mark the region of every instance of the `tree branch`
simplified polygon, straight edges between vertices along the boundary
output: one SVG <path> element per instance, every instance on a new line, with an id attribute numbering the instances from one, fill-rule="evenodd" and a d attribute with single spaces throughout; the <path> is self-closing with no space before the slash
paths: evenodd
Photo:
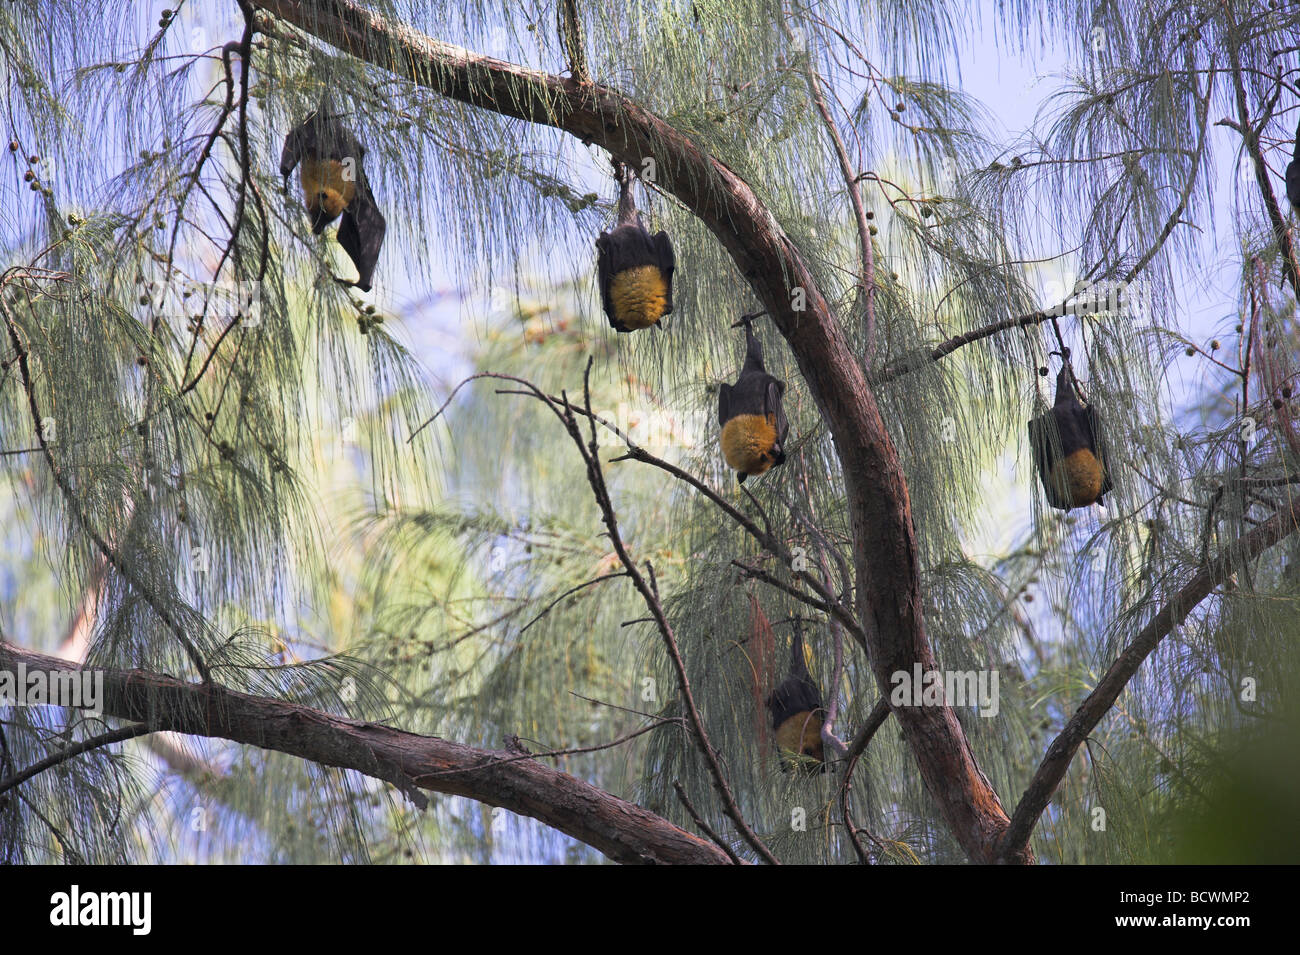
<path id="1" fill-rule="evenodd" d="M 87 738 L 79 742 L 60 749 L 28 767 L 0 780 L 0 795 L 46 770 L 84 753 L 100 747 L 139 737 L 153 731 L 147 725 L 136 723 Z"/>
<path id="2" fill-rule="evenodd" d="M 1259 129 L 1252 122 L 1242 75 L 1240 51 L 1232 37 L 1228 41 L 1228 52 L 1232 73 L 1239 125 L 1232 125 L 1242 136 L 1243 148 L 1251 158 L 1257 185 L 1282 261 L 1282 271 L 1294 294 L 1300 297 L 1300 273 L 1291 234 L 1283 218 L 1272 184 L 1268 167 L 1260 147 Z M 1225 6 L 1224 10 L 1232 24 L 1231 10 Z M 1260 126 L 1268 119 L 1266 114 Z"/>
<path id="3" fill-rule="evenodd" d="M 44 459 L 56 484 L 77 524 L 109 563 L 143 599 L 176 638 L 205 682 L 211 682 L 211 675 L 202 654 L 172 613 L 123 559 L 116 550 L 94 527 L 64 470 L 55 459 L 45 433 L 44 419 L 38 401 L 35 382 L 29 361 L 29 354 L 14 318 L 1 297 L 0 307 L 18 368 L 33 428 Z M 0 290 L 5 282 L 0 281 Z"/>
<path id="4" fill-rule="evenodd" d="M 997 854 L 999 861 L 1014 861 L 1026 848 L 1033 829 L 1065 774 L 1078 748 L 1111 708 L 1132 677 L 1165 636 L 1184 621 L 1201 601 L 1228 578 L 1239 564 L 1253 559 L 1295 531 L 1300 524 L 1300 508 L 1278 512 L 1198 571 L 1155 615 L 1118 657 L 1052 743 L 1018 805 Z"/>
<path id="5" fill-rule="evenodd" d="M 849 802 L 853 772 L 857 763 L 878 730 L 889 716 L 890 710 L 887 698 L 882 697 L 874 706 L 858 733 L 852 741 L 846 757 L 846 766 L 840 788 L 839 798 L 842 816 L 851 842 L 861 862 L 869 865 L 870 857 L 857 837 L 857 829 L 852 819 Z"/>
<path id="6" fill-rule="evenodd" d="M 767 526 L 765 530 L 697 477 L 638 446 L 614 424 L 587 409 L 570 405 L 569 410 L 605 427 L 618 436 L 627 445 L 627 452 L 609 459 L 609 463 L 631 460 L 655 466 L 699 491 L 752 537 L 762 547 L 787 566 L 792 563 L 792 554 Z M 805 582 L 823 599 L 819 602 L 782 584 L 776 584 L 800 600 L 828 615 L 832 615 L 850 630 L 865 650 L 867 642 L 858 622 L 830 588 L 815 576 L 805 571 L 796 571 L 793 576 Z M 536 386 L 519 377 L 493 372 L 482 372 L 462 380 L 453 390 L 452 395 L 470 381 L 482 378 L 492 378 L 510 380 L 526 385 L 524 390 L 504 389 L 496 393 L 536 397 Z M 440 415 L 450 401 L 450 396 L 439 411 L 414 432 L 418 433 Z M 550 394 L 548 400 L 555 408 L 564 403 L 562 398 Z M 761 507 L 746 488 L 746 493 L 761 513 Z M 798 515 L 788 501 L 782 501 L 797 519 Z M 738 565 L 748 572 L 749 567 Z"/>
<path id="7" fill-rule="evenodd" d="M 667 864 L 727 864 L 731 862 L 721 850 L 642 808 L 532 760 L 520 760 L 515 752 L 478 749 L 373 723 L 337 716 L 309 707 L 138 670 L 103 670 L 104 692 L 100 707 L 105 715 L 144 724 L 151 730 L 222 739 L 281 752 L 323 765 L 351 770 L 394 784 L 421 808 L 428 802 L 419 790 L 462 796 L 528 816 L 589 845 L 617 862 Z M 20 662 L 30 670 L 76 672 L 82 667 L 0 641 L 0 670 L 14 672 Z"/>
<path id="8" fill-rule="evenodd" d="M 628 552 L 618 527 L 616 513 L 601 469 L 595 419 L 591 411 L 589 381 L 592 359 L 589 358 L 584 379 L 584 400 L 590 432 L 590 443 L 585 445 L 570 402 L 564 395 L 564 411 L 560 418 L 586 464 L 587 476 L 609 538 L 632 583 L 641 595 L 662 637 L 675 674 L 697 746 L 703 757 L 724 810 L 743 838 L 760 857 L 772 864 L 780 863 L 745 820 L 728 782 L 717 753 L 711 742 L 696 704 L 684 661 L 660 599 L 652 565 L 646 562 L 646 574 L 642 574 Z M 539 390 L 534 390 L 551 406 Z"/>
<path id="9" fill-rule="evenodd" d="M 707 823 L 698 813 L 685 791 L 680 781 L 674 780 L 673 785 L 681 803 L 697 826 L 708 838 L 719 846 L 731 859 L 734 864 L 739 865 L 743 863 L 730 847 Z"/>
<path id="10" fill-rule="evenodd" d="M 871 380 L 874 385 L 885 384 L 931 363 L 937 362 L 965 345 L 1011 329 L 1035 326 L 1065 313 L 1068 299 L 1050 310 L 1034 312 L 996 322 L 951 338 L 941 343 L 922 358 L 905 359 L 873 376 Z M 1120 280 L 1121 286 L 1127 286 L 1147 267 L 1163 247 L 1181 220 L 1189 202 L 1198 177 L 1199 161 L 1204 153 L 1208 129 L 1208 111 L 1213 90 L 1213 72 L 1206 93 L 1201 100 L 1202 105 L 1199 122 L 1200 129 L 1197 146 L 1192 154 L 1192 165 L 1176 206 L 1169 216 L 1154 242 Z"/>

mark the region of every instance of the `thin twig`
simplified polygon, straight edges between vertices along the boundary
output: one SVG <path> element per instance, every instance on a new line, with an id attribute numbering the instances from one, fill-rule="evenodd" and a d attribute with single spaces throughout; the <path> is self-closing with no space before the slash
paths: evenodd
<path id="1" fill-rule="evenodd" d="M 870 864 L 870 857 L 857 837 L 857 829 L 852 820 L 849 803 L 852 776 L 857 763 L 877 731 L 889 716 L 890 710 L 887 699 L 882 697 L 875 705 L 850 745 L 847 755 L 847 764 L 840 786 L 840 803 L 843 819 L 852 844 L 860 860 L 865 864 Z"/>
<path id="2" fill-rule="evenodd" d="M 822 89 L 820 77 L 813 66 L 812 55 L 806 52 L 805 74 L 810 94 L 831 140 L 850 199 L 858 233 L 862 268 L 860 283 L 865 298 L 865 313 L 864 343 L 862 358 L 865 367 L 869 367 L 875 339 L 876 316 L 875 311 L 875 274 L 874 251 L 868 222 L 859 186 L 859 179 L 851 163 L 838 128 L 827 105 Z M 787 22 L 782 18 L 782 26 L 788 39 L 793 40 L 793 34 Z"/>
<path id="3" fill-rule="evenodd" d="M 628 576 L 626 572 L 617 572 L 599 576 L 578 585 L 567 590 L 556 598 L 526 624 L 519 632 L 520 636 L 546 615 L 550 610 L 567 597 L 578 591 L 606 580 Z"/>
<path id="4" fill-rule="evenodd" d="M 103 746 L 121 742 L 154 732 L 146 723 L 136 723 L 94 736 L 63 748 L 26 768 L 0 781 L 0 795 L 42 772 L 89 751 Z"/>
<path id="5" fill-rule="evenodd" d="M 429 772 L 410 777 L 417 783 L 433 780 L 441 776 L 457 775 L 462 776 L 477 769 L 485 771 L 513 762 L 546 758 L 558 758 L 597 752 L 613 748 L 666 725 L 683 723 L 680 718 L 651 718 L 655 721 L 650 725 L 638 728 L 608 742 L 583 747 L 563 748 L 533 753 L 526 750 L 507 757 L 485 759 L 480 765 L 469 769 L 459 768 Z M 517 737 L 511 737 L 507 740 L 517 741 Z"/>
<path id="6" fill-rule="evenodd" d="M 695 809 L 679 780 L 674 780 L 673 786 L 683 806 L 698 828 L 712 841 L 727 854 L 734 864 L 739 865 L 743 864 L 730 845 L 715 832 Z"/>

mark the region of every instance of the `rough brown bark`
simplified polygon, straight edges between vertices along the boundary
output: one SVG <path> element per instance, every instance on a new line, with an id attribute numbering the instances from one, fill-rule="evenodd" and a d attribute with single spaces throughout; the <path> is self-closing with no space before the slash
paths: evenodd
<path id="1" fill-rule="evenodd" d="M 281 752 L 328 766 L 353 770 L 394 784 L 420 806 L 427 802 L 420 790 L 463 796 L 534 818 L 601 851 L 615 862 L 643 864 L 730 864 L 727 855 L 712 844 L 670 824 L 653 813 L 516 752 L 483 750 L 378 724 L 345 718 L 303 706 L 141 671 L 104 671 L 102 710 L 108 716 L 146 724 L 152 729 L 219 738 Z M 69 662 L 0 642 L 0 670 L 14 671 L 20 661 L 30 670 L 73 671 L 82 668 Z"/>
<path id="2" fill-rule="evenodd" d="M 769 210 L 742 178 L 663 120 L 608 88 L 523 68 L 440 42 L 368 11 L 350 0 L 267 0 L 257 5 L 342 51 L 466 104 L 562 130 L 608 150 L 616 159 L 639 166 L 644 157 L 655 157 L 660 187 L 678 198 L 715 234 L 783 335 L 832 435 L 842 469 L 851 518 L 857 579 L 856 610 L 866 633 L 867 651 L 881 691 L 888 692 L 891 673 L 936 665 L 924 629 L 916 543 L 909 498 L 900 461 L 860 362 L 801 256 Z M 960 724 L 948 707 L 900 707 L 894 711 L 929 792 L 955 838 L 972 861 L 991 862 L 1009 819 L 975 760 Z M 792 291 L 803 288 L 806 310 L 792 308 Z M 1018 861 L 1032 861 L 1027 849 Z"/>

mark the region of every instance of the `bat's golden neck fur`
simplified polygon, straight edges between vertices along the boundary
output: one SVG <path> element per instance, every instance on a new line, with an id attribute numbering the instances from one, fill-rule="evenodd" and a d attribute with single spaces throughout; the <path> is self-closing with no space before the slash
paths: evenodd
<path id="1" fill-rule="evenodd" d="M 343 163 L 337 160 L 319 161 L 305 157 L 300 168 L 300 175 L 306 206 L 312 216 L 315 230 L 319 231 L 325 225 L 337 218 L 356 196 L 356 178 L 346 178 Z"/>
<path id="2" fill-rule="evenodd" d="M 783 756 L 811 758 L 820 763 L 824 758 L 822 737 L 820 733 L 822 720 L 819 713 L 812 711 L 804 711 L 790 716 L 776 730 L 776 743 Z"/>
<path id="3" fill-rule="evenodd" d="M 721 439 L 724 456 L 729 466 L 740 473 L 751 476 L 761 475 L 771 468 L 775 462 L 774 446 L 777 439 L 774 415 L 750 415 L 736 415 L 723 425 Z"/>
<path id="4" fill-rule="evenodd" d="M 1095 502 L 1100 494 L 1104 480 L 1103 467 L 1094 454 L 1087 448 L 1080 448 L 1069 455 L 1053 468 L 1052 479 L 1063 485 L 1074 507 L 1085 507 Z"/>
<path id="5" fill-rule="evenodd" d="M 664 315 L 667 303 L 667 284 L 661 271 L 655 265 L 644 265 L 622 271 L 614 275 L 610 283 L 609 295 L 616 320 L 628 329 L 637 330 L 656 324 Z"/>

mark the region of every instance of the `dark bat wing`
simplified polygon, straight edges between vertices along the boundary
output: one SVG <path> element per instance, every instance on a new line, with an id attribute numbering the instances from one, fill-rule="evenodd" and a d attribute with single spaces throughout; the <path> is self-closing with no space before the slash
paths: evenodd
<path id="1" fill-rule="evenodd" d="M 1101 504 L 1103 496 L 1113 490 L 1112 476 L 1113 472 L 1110 461 L 1105 433 L 1095 406 L 1090 404 L 1085 413 L 1086 417 L 1086 424 L 1089 434 L 1091 449 L 1101 464 L 1103 471 L 1103 482 L 1096 501 Z"/>
<path id="2" fill-rule="evenodd" d="M 1031 420 L 1028 425 L 1030 444 L 1036 468 L 1043 488 L 1051 506 L 1058 509 L 1068 509 L 1072 503 L 1062 493 L 1056 483 L 1049 479 L 1057 462 L 1062 459 L 1059 433 L 1053 413 L 1053 409 Z"/>
<path id="3" fill-rule="evenodd" d="M 1095 409 L 1084 408 L 1075 398 L 1055 404 L 1048 412 L 1029 422 L 1030 441 L 1041 482 L 1050 503 L 1054 508 L 1068 510 L 1075 506 L 1068 491 L 1049 478 L 1056 465 L 1079 449 L 1086 449 L 1096 457 L 1104 472 L 1102 488 L 1097 499 L 1111 489 L 1110 472 L 1097 436 L 1102 433 Z"/>
<path id="4" fill-rule="evenodd" d="M 1288 198 L 1294 210 L 1300 213 L 1300 124 L 1297 128 L 1292 162 L 1288 166 L 1286 170 L 1286 186 Z"/>
<path id="5" fill-rule="evenodd" d="M 659 265 L 659 253 L 652 238 L 644 228 L 638 225 L 623 225 L 617 227 L 611 235 L 611 267 L 614 274 L 628 269 L 646 265 Z"/>
<path id="6" fill-rule="evenodd" d="M 776 463 L 784 463 L 784 443 L 789 430 L 788 422 L 784 412 L 782 399 L 785 389 L 785 383 L 774 377 L 768 376 L 765 391 L 765 413 L 774 415 L 777 444 L 779 451 Z"/>
<path id="7" fill-rule="evenodd" d="M 770 377 L 763 373 L 747 371 L 742 371 L 734 386 L 731 387 L 728 414 L 728 419 L 741 415 L 765 415 L 770 411 L 768 386 Z"/>
<path id="8" fill-rule="evenodd" d="M 718 419 L 720 425 L 724 424 L 730 419 L 729 404 L 732 386 L 726 383 L 719 384 L 718 401 Z"/>
<path id="9" fill-rule="evenodd" d="M 776 729 L 790 717 L 802 712 L 822 710 L 822 704 L 819 692 L 815 684 L 807 677 L 790 676 L 778 685 L 768 698 L 767 705 L 772 712 L 773 728 Z"/>
<path id="10" fill-rule="evenodd" d="M 616 319 L 610 295 L 610 288 L 614 274 L 617 270 L 613 268 L 613 260 L 615 240 L 614 235 L 608 232 L 602 232 L 596 242 L 598 255 L 597 259 L 598 281 L 601 297 L 602 307 L 612 328 L 619 332 L 626 333 L 632 331 Z"/>
<path id="11" fill-rule="evenodd" d="M 1028 428 L 1030 447 L 1036 469 L 1041 473 L 1051 466 L 1052 461 L 1049 442 L 1045 430 L 1044 415 L 1031 419 L 1028 423 Z"/>
<path id="12" fill-rule="evenodd" d="M 671 314 L 673 310 L 673 302 L 672 285 L 675 268 L 675 253 L 670 239 L 666 231 L 661 231 L 653 236 L 652 242 L 656 255 L 658 267 L 665 277 L 666 290 L 666 305 L 664 315 Z"/>
<path id="13" fill-rule="evenodd" d="M 314 120 L 313 139 L 310 144 L 312 151 L 307 154 L 322 160 L 353 161 L 359 170 L 365 155 L 365 149 L 352 133 L 335 117 L 321 117 L 318 113 Z"/>
<path id="14" fill-rule="evenodd" d="M 1083 447 L 1096 454 L 1091 420 L 1086 410 L 1078 401 L 1072 401 L 1067 404 L 1059 404 L 1053 407 L 1051 414 L 1058 428 L 1060 455 L 1063 459 Z"/>
<path id="15" fill-rule="evenodd" d="M 282 176 L 287 177 L 304 157 L 320 160 L 353 160 L 359 169 L 365 155 L 365 149 L 355 137 L 334 117 L 322 117 L 318 112 L 311 114 L 288 134 L 281 154 L 280 169 Z"/>
<path id="16" fill-rule="evenodd" d="M 371 290 L 371 281 L 386 232 L 386 220 L 380 211 L 366 182 L 362 178 L 358 183 L 357 195 L 352 204 L 344 211 L 338 232 L 338 241 L 358 269 L 359 277 L 355 285 L 364 291 Z"/>
<path id="17" fill-rule="evenodd" d="M 314 151 L 315 137 L 314 126 L 309 116 L 308 120 L 291 130 L 285 141 L 280 160 L 280 171 L 282 176 L 287 178 L 305 155 L 311 155 Z"/>

